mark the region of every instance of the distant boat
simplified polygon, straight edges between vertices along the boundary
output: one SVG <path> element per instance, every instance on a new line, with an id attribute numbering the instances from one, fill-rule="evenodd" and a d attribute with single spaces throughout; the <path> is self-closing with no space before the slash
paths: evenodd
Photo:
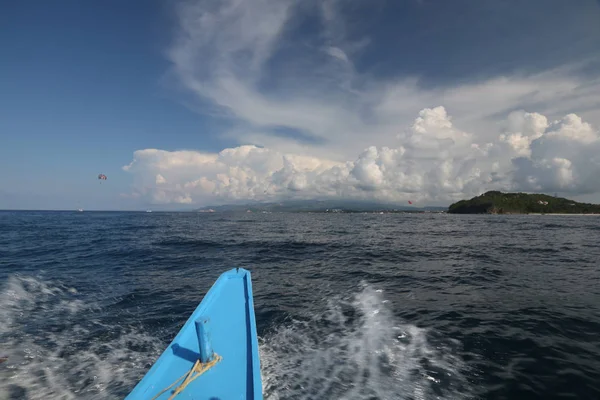
<path id="1" fill-rule="evenodd" d="M 130 400 L 145 399 L 219 399 L 223 400 L 234 399 L 262 400 L 262 386 L 250 271 L 240 268 L 236 268 L 225 272 L 219 277 L 168 347 L 126 398 Z"/>
<path id="2" fill-rule="evenodd" d="M 77 211 L 79 212 L 83 212 L 83 209 L 82 208 L 78 208 Z"/>
<path id="3" fill-rule="evenodd" d="M 147 213 L 151 213 L 153 211 L 151 210 L 146 210 Z"/>

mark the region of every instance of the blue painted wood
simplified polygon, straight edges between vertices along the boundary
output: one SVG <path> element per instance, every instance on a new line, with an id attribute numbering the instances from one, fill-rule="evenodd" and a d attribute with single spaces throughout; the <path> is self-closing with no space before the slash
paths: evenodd
<path id="1" fill-rule="evenodd" d="M 126 400 L 151 399 L 191 369 L 196 361 L 204 354 L 209 358 L 211 351 L 223 358 L 220 362 L 192 382 L 175 399 L 216 400 L 244 399 L 253 400 L 262 400 L 262 387 L 259 356 L 250 272 L 240 267 L 223 273 L 217 280 L 168 347 L 127 397 Z M 173 393 L 174 387 L 157 398 L 163 400 L 168 399 Z"/>
<path id="2" fill-rule="evenodd" d="M 200 359 L 202 363 L 207 363 L 214 359 L 214 354 L 210 337 L 209 318 L 201 316 L 199 320 L 195 321 L 196 330 L 199 343 L 199 347 Z"/>

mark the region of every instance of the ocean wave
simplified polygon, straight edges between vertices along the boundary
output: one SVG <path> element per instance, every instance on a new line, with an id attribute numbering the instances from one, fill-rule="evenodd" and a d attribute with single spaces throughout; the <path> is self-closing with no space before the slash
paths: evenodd
<path id="1" fill-rule="evenodd" d="M 309 318 L 296 319 L 275 327 L 261 338 L 261 363 L 265 400 L 290 399 L 427 399 L 431 398 L 464 399 L 469 397 L 471 389 L 465 373 L 466 367 L 450 345 L 451 340 L 439 340 L 434 344 L 428 339 L 428 330 L 400 321 L 395 317 L 380 290 L 364 285 L 362 290 L 350 299 L 339 297 L 330 300 L 325 311 Z"/>

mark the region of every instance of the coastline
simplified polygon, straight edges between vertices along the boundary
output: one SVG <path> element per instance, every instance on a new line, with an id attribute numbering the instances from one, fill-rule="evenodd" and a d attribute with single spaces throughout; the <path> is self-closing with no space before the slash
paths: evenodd
<path id="1" fill-rule="evenodd" d="M 528 213 L 524 215 L 540 215 L 559 216 L 600 216 L 600 213 Z"/>

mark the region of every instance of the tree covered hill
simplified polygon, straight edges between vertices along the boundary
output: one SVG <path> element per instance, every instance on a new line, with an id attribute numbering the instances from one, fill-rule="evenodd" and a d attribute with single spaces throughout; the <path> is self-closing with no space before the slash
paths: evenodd
<path id="1" fill-rule="evenodd" d="M 592 214 L 600 213 L 600 205 L 584 203 L 579 203 L 565 198 L 555 197 L 543 194 L 511 193 L 505 193 L 498 191 L 490 191 L 469 200 L 462 200 L 452 204 L 449 206 L 448 213 L 467 214 L 524 214 L 533 213 L 556 214 Z"/>

